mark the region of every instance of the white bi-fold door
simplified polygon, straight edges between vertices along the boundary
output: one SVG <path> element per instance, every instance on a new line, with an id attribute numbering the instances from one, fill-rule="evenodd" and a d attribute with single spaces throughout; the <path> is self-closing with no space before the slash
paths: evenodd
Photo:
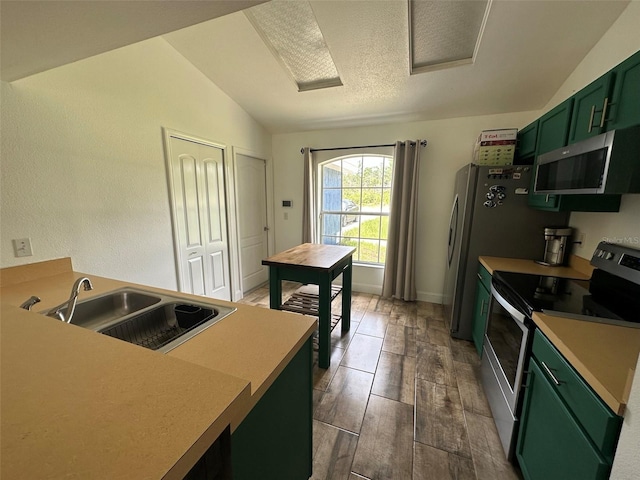
<path id="1" fill-rule="evenodd" d="M 172 134 L 167 134 L 168 169 L 178 280 L 180 291 L 231 301 L 230 265 L 225 195 L 224 163 L 225 151 L 223 147 L 214 144 Z"/>

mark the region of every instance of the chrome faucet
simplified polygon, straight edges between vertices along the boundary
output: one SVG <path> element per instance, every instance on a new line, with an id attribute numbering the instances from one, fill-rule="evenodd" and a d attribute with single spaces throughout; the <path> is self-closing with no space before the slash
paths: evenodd
<path id="1" fill-rule="evenodd" d="M 20 309 L 21 308 L 28 310 L 31 310 L 32 306 L 41 301 L 40 297 L 35 296 L 31 296 L 31 297 L 20 305 Z"/>
<path id="2" fill-rule="evenodd" d="M 91 281 L 86 277 L 81 277 L 75 281 L 71 291 L 71 294 L 68 300 L 61 304 L 53 308 L 44 315 L 46 315 L 60 320 L 67 323 L 70 323 L 74 313 L 80 288 L 82 285 L 85 291 L 89 291 L 93 289 Z"/>

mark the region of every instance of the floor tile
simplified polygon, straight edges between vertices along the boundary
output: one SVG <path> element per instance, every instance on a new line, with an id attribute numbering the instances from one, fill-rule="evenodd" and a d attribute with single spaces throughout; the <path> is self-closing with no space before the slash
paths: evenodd
<path id="1" fill-rule="evenodd" d="M 492 418 L 470 412 L 465 412 L 465 416 L 469 435 L 471 450 L 478 478 L 498 478 L 508 480 L 520 478 L 519 472 L 507 461 L 495 424 Z"/>
<path id="2" fill-rule="evenodd" d="M 468 363 L 480 366 L 481 360 L 473 342 L 460 339 L 450 338 L 450 346 L 453 358 L 455 361 Z"/>
<path id="3" fill-rule="evenodd" d="M 389 320 L 389 315 L 375 312 L 367 312 L 363 315 L 358 328 L 357 333 L 384 338 Z"/>
<path id="4" fill-rule="evenodd" d="M 367 408 L 353 462 L 352 471 L 369 478 L 379 480 L 385 480 L 410 479 L 412 474 L 413 438 L 413 408 L 409 405 L 373 395 L 371 395 Z"/>
<path id="5" fill-rule="evenodd" d="M 449 348 L 429 343 L 421 343 L 418 347 L 418 351 L 416 372 L 417 378 L 444 385 L 457 386 L 451 352 Z"/>
<path id="6" fill-rule="evenodd" d="M 351 341 L 357 330 L 359 325 L 359 323 L 351 321 L 350 325 L 350 329 L 346 332 L 342 332 L 340 323 L 335 327 L 331 333 L 331 342 L 332 348 L 335 347 L 346 349 Z"/>
<path id="7" fill-rule="evenodd" d="M 463 457 L 416 442 L 414 445 L 414 467 L 412 480 L 476 480 L 476 476 L 474 468 L 473 461 L 469 458 Z M 500 480 L 496 476 L 493 480 Z"/>
<path id="8" fill-rule="evenodd" d="M 385 336 L 382 349 L 387 352 L 414 357 L 418 356 L 417 355 L 416 328 L 398 325 L 389 325 Z"/>
<path id="9" fill-rule="evenodd" d="M 415 441 L 452 453 L 469 458 L 471 454 L 463 410 L 458 391 L 455 387 L 435 383 L 423 380 L 416 380 L 416 424 Z"/>
<path id="10" fill-rule="evenodd" d="M 415 398 L 415 382 L 416 358 L 386 352 L 382 351 L 375 375 L 372 390 L 372 394 L 378 395 L 393 400 L 399 401 L 413 406 Z"/>
<path id="11" fill-rule="evenodd" d="M 454 366 L 459 392 L 464 410 L 486 416 L 491 417 L 491 411 L 480 380 L 480 366 L 467 363 L 454 361 Z"/>
<path id="12" fill-rule="evenodd" d="M 314 355 L 313 384 L 313 389 L 326 390 L 331 380 L 335 374 L 345 353 L 345 349 L 333 346 L 331 347 L 330 366 L 328 369 L 322 369 L 317 367 L 317 356 Z"/>
<path id="13" fill-rule="evenodd" d="M 314 413 L 314 419 L 359 434 L 373 381 L 373 374 L 341 366 L 336 373 L 327 390 L 323 395 Z"/>
<path id="14" fill-rule="evenodd" d="M 312 480 L 343 480 L 349 476 L 353 459 L 358 441 L 358 436 L 354 434 L 315 420 L 313 422 L 313 470 Z"/>
<path id="15" fill-rule="evenodd" d="M 382 347 L 383 339 L 366 335 L 356 334 L 353 338 L 348 348 L 341 361 L 341 365 L 344 366 L 372 373 L 375 372 Z"/>

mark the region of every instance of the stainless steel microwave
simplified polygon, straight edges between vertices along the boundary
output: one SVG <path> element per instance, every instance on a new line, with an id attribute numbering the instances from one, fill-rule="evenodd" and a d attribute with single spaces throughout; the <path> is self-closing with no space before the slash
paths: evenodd
<path id="1" fill-rule="evenodd" d="M 534 188 L 535 193 L 552 194 L 617 194 L 640 193 L 640 125 L 611 131 L 538 156 Z"/>

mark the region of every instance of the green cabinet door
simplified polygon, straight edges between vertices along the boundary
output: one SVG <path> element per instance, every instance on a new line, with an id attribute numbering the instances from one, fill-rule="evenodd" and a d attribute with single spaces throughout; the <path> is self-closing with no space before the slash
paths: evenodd
<path id="1" fill-rule="evenodd" d="M 573 103 L 573 98 L 569 98 L 541 117 L 538 121 L 538 131 L 536 147 L 536 155 L 542 154 L 566 145 L 568 136 L 571 119 Z M 535 208 L 552 210 L 556 208 L 558 203 L 558 196 L 554 195 L 540 194 L 535 194 L 534 190 L 535 174 L 536 168 L 534 163 L 532 179 L 528 201 L 530 206 Z"/>
<path id="2" fill-rule="evenodd" d="M 473 316 L 472 337 L 477 351 L 480 356 L 482 355 L 484 338 L 487 322 L 489 310 L 491 281 L 491 275 L 480 263 L 478 273 L 478 278 Z"/>
<path id="3" fill-rule="evenodd" d="M 614 79 L 613 93 L 611 97 L 611 104 L 607 115 L 608 119 L 605 126 L 607 131 L 611 130 L 640 124 L 640 51 L 639 51 L 613 69 Z"/>
<path id="4" fill-rule="evenodd" d="M 571 119 L 571 124 L 567 144 L 571 144 L 604 132 L 604 121 L 603 112 L 606 116 L 606 108 L 605 101 L 608 105 L 611 89 L 613 74 L 609 72 L 582 89 L 573 96 L 574 101 Z"/>
<path id="5" fill-rule="evenodd" d="M 516 450 L 516 455 L 524 476 L 526 480 L 603 480 L 608 478 L 611 466 L 594 447 L 591 442 L 564 403 L 552 387 L 551 380 L 547 378 L 536 360 L 531 358 L 523 409 Z"/>
<path id="6" fill-rule="evenodd" d="M 312 340 L 308 339 L 278 377 L 232 434 L 231 443 L 231 456 L 233 479 L 238 480 L 297 480 L 310 478 L 312 470 Z"/>
<path id="7" fill-rule="evenodd" d="M 524 160 L 535 156 L 538 131 L 538 119 L 536 121 L 528 125 L 519 131 L 517 137 L 517 142 L 516 157 L 519 161 L 520 164 L 525 164 Z"/>

